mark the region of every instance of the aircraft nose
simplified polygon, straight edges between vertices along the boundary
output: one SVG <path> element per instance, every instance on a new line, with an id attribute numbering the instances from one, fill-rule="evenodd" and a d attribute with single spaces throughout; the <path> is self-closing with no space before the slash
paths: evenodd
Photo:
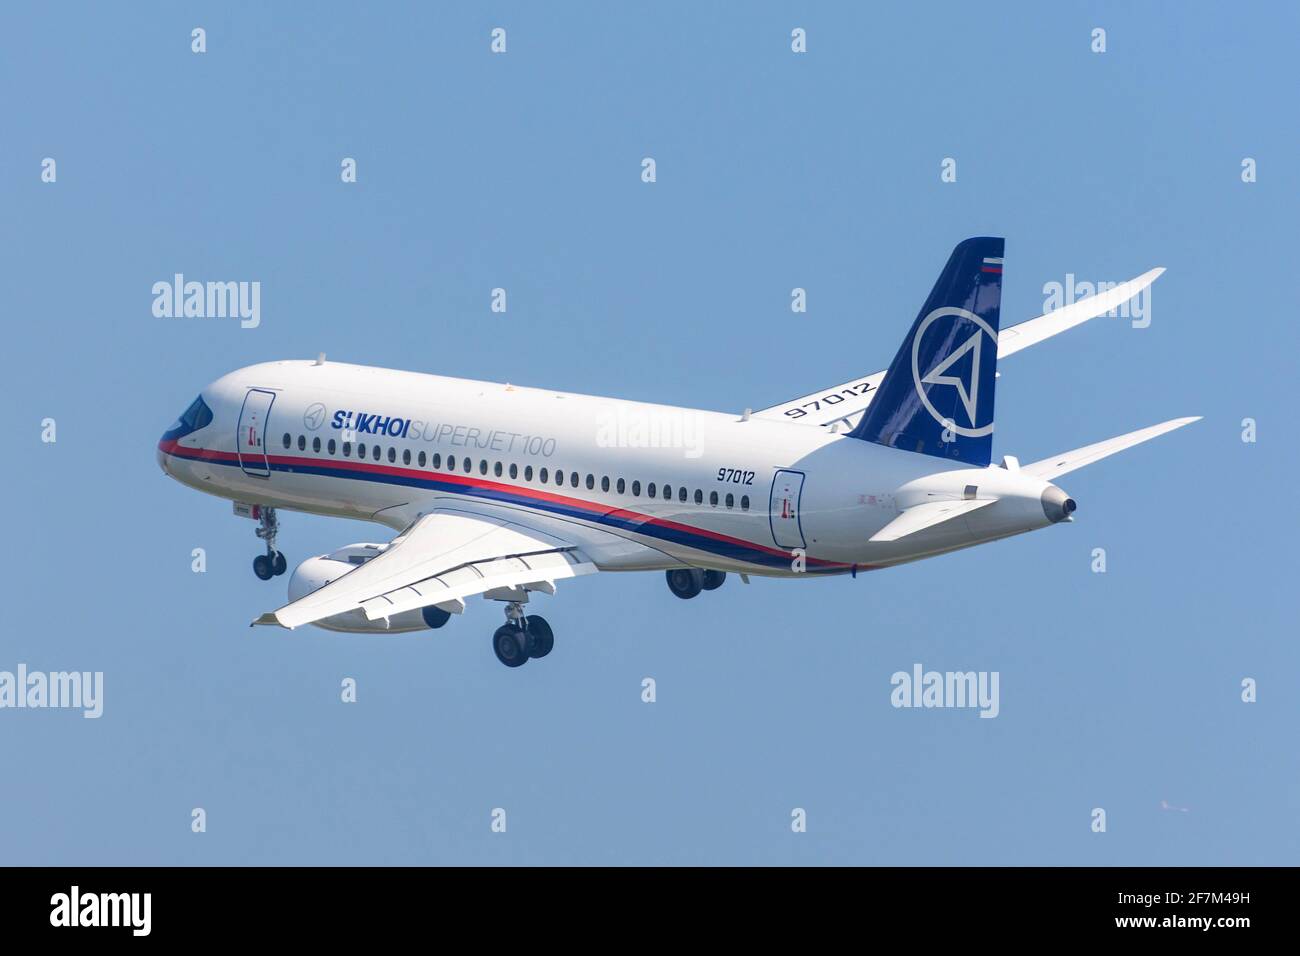
<path id="1" fill-rule="evenodd" d="M 1061 489 L 1054 485 L 1049 485 L 1043 492 L 1040 499 L 1044 513 L 1048 520 L 1054 523 L 1071 520 L 1071 516 L 1077 508 L 1077 503 Z"/>
<path id="2" fill-rule="evenodd" d="M 163 449 L 165 440 L 160 440 L 156 450 L 156 459 L 162 471 L 166 474 L 170 474 L 168 463 L 168 458 Z"/>

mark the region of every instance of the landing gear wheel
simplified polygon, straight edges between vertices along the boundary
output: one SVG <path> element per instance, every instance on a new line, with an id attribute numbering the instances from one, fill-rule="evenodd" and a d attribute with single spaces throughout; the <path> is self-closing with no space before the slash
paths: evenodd
<path id="1" fill-rule="evenodd" d="M 693 568 L 681 568 L 666 571 L 666 577 L 668 586 L 674 595 L 683 599 L 689 599 L 698 595 L 704 587 L 704 572 Z"/>
<path id="2" fill-rule="evenodd" d="M 269 555 L 258 555 L 253 562 L 253 569 L 256 576 L 260 579 L 266 581 L 275 575 L 272 559 Z"/>
<path id="3" fill-rule="evenodd" d="M 704 590 L 712 591 L 722 586 L 726 578 L 726 572 L 714 570 L 707 570 L 703 572 L 703 582 L 702 586 Z"/>
<path id="4" fill-rule="evenodd" d="M 509 667 L 518 667 L 527 662 L 529 658 L 526 634 L 522 629 L 513 624 L 506 624 L 496 630 L 493 636 L 493 649 L 500 662 Z"/>
<path id="5" fill-rule="evenodd" d="M 527 639 L 527 649 L 530 658 L 544 658 L 550 653 L 554 645 L 554 637 L 553 632 L 548 622 L 540 616 L 531 615 L 524 618 L 525 632 Z"/>
<path id="6" fill-rule="evenodd" d="M 272 557 L 272 569 L 275 576 L 283 575 L 287 568 L 287 561 L 283 553 L 276 551 Z"/>

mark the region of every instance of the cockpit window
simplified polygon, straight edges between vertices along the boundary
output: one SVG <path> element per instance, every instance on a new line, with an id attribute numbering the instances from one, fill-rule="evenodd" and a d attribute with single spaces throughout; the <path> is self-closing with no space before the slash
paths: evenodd
<path id="1" fill-rule="evenodd" d="M 194 401 L 182 415 L 179 421 L 192 431 L 200 429 L 211 423 L 214 416 L 200 395 Z"/>
<path id="2" fill-rule="evenodd" d="M 200 395 L 191 404 L 174 424 L 166 432 L 165 437 L 173 439 L 187 435 L 210 424 L 213 419 L 213 414 Z"/>

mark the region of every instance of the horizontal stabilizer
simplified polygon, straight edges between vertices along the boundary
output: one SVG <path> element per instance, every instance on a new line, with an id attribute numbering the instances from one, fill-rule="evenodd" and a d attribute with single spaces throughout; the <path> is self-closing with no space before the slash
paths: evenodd
<path id="1" fill-rule="evenodd" d="M 967 514 L 994 503 L 998 499 L 990 499 L 948 500 L 927 502 L 906 509 L 882 529 L 870 538 L 870 542 L 891 542 Z"/>
<path id="2" fill-rule="evenodd" d="M 1171 431 L 1200 420 L 1201 415 L 1176 419 L 1086 446 L 1021 467 L 1022 473 L 1046 480 L 1071 472 L 1116 453 Z"/>

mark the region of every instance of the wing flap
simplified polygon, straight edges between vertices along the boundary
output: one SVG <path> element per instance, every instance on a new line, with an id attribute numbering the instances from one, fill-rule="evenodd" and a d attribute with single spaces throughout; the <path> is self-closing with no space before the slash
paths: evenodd
<path id="1" fill-rule="evenodd" d="M 872 542 L 891 542 L 946 522 L 994 503 L 998 499 L 947 500 L 928 502 L 907 508 L 868 540 Z"/>
<path id="2" fill-rule="evenodd" d="M 441 606 L 446 610 L 463 610 L 465 597 L 497 587 L 515 587 L 593 572 L 598 569 L 569 541 L 499 516 L 442 509 L 422 516 L 397 538 L 381 554 L 321 588 L 273 612 L 261 615 L 253 624 L 272 624 L 293 628 L 359 608 L 372 620 L 431 605 Z"/>
<path id="3" fill-rule="evenodd" d="M 518 588 L 554 592 L 554 580 L 595 572 L 597 568 L 570 549 L 487 561 L 466 566 L 361 602 L 361 606 L 368 619 L 375 620 L 418 608 L 499 588 Z"/>

